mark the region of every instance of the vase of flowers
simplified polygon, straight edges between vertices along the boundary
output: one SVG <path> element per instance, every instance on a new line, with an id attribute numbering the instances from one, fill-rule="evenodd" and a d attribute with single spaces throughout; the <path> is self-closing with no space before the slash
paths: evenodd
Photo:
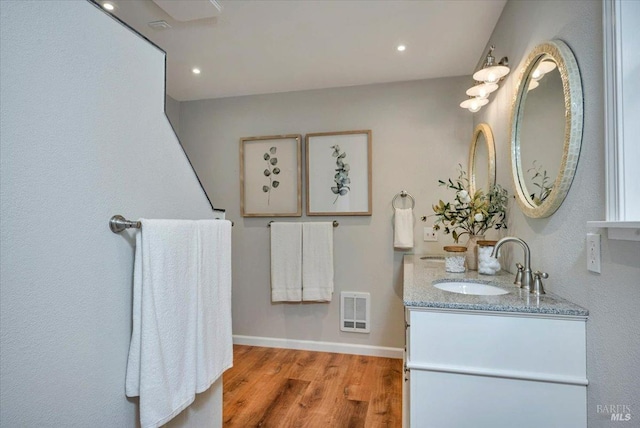
<path id="1" fill-rule="evenodd" d="M 439 184 L 455 191 L 456 195 L 453 202 L 445 202 L 441 200 L 436 204 L 432 206 L 436 218 L 433 228 L 437 230 L 443 229 L 444 234 L 452 234 L 454 241 L 458 242 L 461 236 L 468 235 L 467 268 L 471 270 L 477 270 L 477 262 L 475 248 L 477 240 L 482 240 L 486 231 L 492 229 L 507 229 L 505 221 L 508 192 L 498 184 L 491 187 L 486 193 L 482 190 L 476 190 L 474 194 L 469 193 L 469 181 L 466 173 L 460 166 L 458 178 L 454 180 L 450 179 L 447 181 L 439 180 Z M 426 222 L 426 215 L 421 219 Z"/>

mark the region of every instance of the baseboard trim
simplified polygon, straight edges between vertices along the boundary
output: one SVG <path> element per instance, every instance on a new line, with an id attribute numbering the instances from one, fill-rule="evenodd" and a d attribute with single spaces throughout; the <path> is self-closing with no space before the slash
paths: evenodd
<path id="1" fill-rule="evenodd" d="M 348 354 L 403 359 L 403 348 L 398 348 L 384 347 L 341 343 L 286 339 L 280 338 L 233 335 L 233 344 L 291 349 Z"/>

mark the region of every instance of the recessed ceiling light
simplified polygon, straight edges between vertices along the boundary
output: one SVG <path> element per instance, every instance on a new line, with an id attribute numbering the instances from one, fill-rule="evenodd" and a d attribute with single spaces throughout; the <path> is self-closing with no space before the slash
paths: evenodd
<path id="1" fill-rule="evenodd" d="M 406 50 L 406 46 L 402 44 L 397 46 L 397 51 L 402 52 Z"/>
<path id="2" fill-rule="evenodd" d="M 115 7 L 112 3 L 108 2 L 104 2 L 103 4 L 102 2 L 102 6 L 105 10 L 109 11 L 113 11 L 115 8 Z"/>
<path id="3" fill-rule="evenodd" d="M 193 68 L 192 70 L 193 74 L 196 74 L 197 75 L 201 73 L 201 70 L 198 68 Z"/>

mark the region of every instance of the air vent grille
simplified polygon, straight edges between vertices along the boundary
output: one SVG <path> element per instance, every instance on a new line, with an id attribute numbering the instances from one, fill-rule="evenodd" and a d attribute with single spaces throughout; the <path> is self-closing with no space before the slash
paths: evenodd
<path id="1" fill-rule="evenodd" d="M 341 292 L 341 330 L 351 332 L 370 333 L 370 293 L 356 292 Z"/>
<path id="2" fill-rule="evenodd" d="M 162 20 L 158 21 L 153 21 L 148 23 L 148 26 L 154 29 L 155 30 L 163 30 L 170 29 L 171 27 L 166 21 Z"/>

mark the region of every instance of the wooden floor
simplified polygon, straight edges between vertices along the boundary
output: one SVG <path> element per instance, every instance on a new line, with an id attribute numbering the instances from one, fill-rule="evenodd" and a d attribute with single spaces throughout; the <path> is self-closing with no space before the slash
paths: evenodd
<path id="1" fill-rule="evenodd" d="M 273 427 L 277 428 L 308 427 L 354 428 L 359 427 L 401 427 L 402 407 L 402 360 L 385 358 L 318 352 L 234 345 L 234 367 L 223 374 L 224 427 Z"/>

